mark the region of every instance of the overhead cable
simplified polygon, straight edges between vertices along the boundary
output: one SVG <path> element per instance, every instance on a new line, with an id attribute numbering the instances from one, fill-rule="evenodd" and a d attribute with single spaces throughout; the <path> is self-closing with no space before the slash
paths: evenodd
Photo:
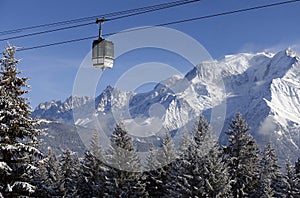
<path id="1" fill-rule="evenodd" d="M 186 19 L 175 21 L 164 23 L 162 23 L 150 26 L 142 27 L 135 28 L 119 32 L 114 32 L 105 34 L 102 36 L 110 36 L 112 35 L 126 33 L 136 31 L 153 28 L 163 26 L 165 26 L 177 24 L 200 20 L 217 17 L 234 14 L 244 12 L 256 10 L 266 8 L 278 6 L 291 3 L 300 2 L 300 0 L 288 0 L 290 1 L 286 1 L 277 3 L 269 4 L 258 6 L 247 8 L 230 11 L 224 12 L 208 15 L 202 16 Z M 23 48 L 18 49 L 18 51 L 23 51 L 52 46 L 58 45 L 86 40 L 95 38 L 98 36 L 90 36 L 88 37 L 82 38 L 64 41 L 60 42 L 41 45 L 31 47 Z"/>
<path id="2" fill-rule="evenodd" d="M 71 24 L 75 23 L 79 23 L 87 21 L 95 20 L 97 18 L 106 17 L 104 18 L 114 17 L 116 17 L 109 20 L 115 20 L 120 18 L 124 18 L 135 15 L 142 14 L 149 12 L 153 12 L 155 11 L 183 5 L 199 1 L 201 0 L 180 0 L 178 1 L 170 2 L 166 3 L 149 6 L 132 9 L 104 14 L 102 14 L 86 17 L 75 19 L 51 23 L 43 24 L 15 29 L 12 30 L 0 31 L 0 36 L 10 34 L 19 33 L 26 30 L 30 30 L 40 28 L 52 27 L 57 26 L 62 26 Z M 59 29 L 63 31 L 63 28 Z M 4 40 L 8 40 L 10 38 L 8 38 Z M 42 32 L 44 32 L 48 32 L 44 31 Z"/>

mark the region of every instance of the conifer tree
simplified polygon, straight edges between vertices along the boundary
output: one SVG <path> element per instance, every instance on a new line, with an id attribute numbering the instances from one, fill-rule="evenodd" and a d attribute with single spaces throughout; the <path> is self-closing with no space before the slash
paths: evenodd
<path id="1" fill-rule="evenodd" d="M 267 197 L 271 196 L 282 197 L 284 194 L 283 190 L 284 188 L 283 176 L 280 169 L 281 169 L 279 165 L 278 164 L 278 160 L 274 149 L 271 143 L 268 143 L 264 149 L 262 158 L 260 166 L 260 174 L 256 192 L 255 195 L 261 197 Z"/>
<path id="2" fill-rule="evenodd" d="M 85 152 L 85 155 L 81 165 L 79 182 L 78 189 L 78 195 L 81 197 L 102 197 L 104 196 L 104 192 L 103 190 L 106 183 L 105 172 L 106 171 L 108 171 L 108 167 L 104 164 L 102 160 L 103 160 L 102 150 L 98 140 L 99 138 L 97 134 L 95 133 L 91 141 L 90 148 L 89 150 Z"/>
<path id="3" fill-rule="evenodd" d="M 275 153 L 275 151 L 271 143 L 268 143 L 265 147 L 264 149 L 262 158 L 260 164 L 260 168 L 259 179 L 257 185 L 256 191 L 253 195 L 253 196 L 258 197 L 270 197 L 275 196 L 276 190 L 279 191 L 276 193 L 280 193 L 279 190 L 279 182 L 283 179 L 281 173 L 280 168 L 277 163 L 277 157 Z"/>
<path id="4" fill-rule="evenodd" d="M 225 152 L 227 161 L 229 166 L 229 171 L 231 182 L 231 190 L 234 198 L 239 198 L 249 196 L 255 192 L 256 187 L 258 179 L 258 167 L 259 163 L 258 148 L 256 143 L 253 137 L 248 133 L 250 129 L 245 121 L 242 117 L 240 113 L 237 113 L 236 118 L 237 119 L 233 119 L 226 134 L 229 136 L 229 145 L 224 147 Z"/>
<path id="5" fill-rule="evenodd" d="M 158 156 L 158 161 L 162 168 L 158 170 L 160 175 L 159 183 L 160 182 L 162 183 L 159 189 L 160 193 L 166 195 L 168 194 L 168 186 L 167 186 L 170 181 L 170 173 L 172 164 L 174 163 L 176 158 L 176 154 L 175 147 L 170 134 L 169 132 L 166 132 L 162 143 L 160 148 L 158 149 L 157 158 Z"/>
<path id="6" fill-rule="evenodd" d="M 293 167 L 289 159 L 288 159 L 286 163 L 286 174 L 285 178 L 286 184 L 284 193 L 285 197 L 290 198 L 295 198 L 300 197 L 300 182 L 298 177 L 297 176 L 295 167 Z M 296 164 L 297 166 L 297 163 Z"/>
<path id="7" fill-rule="evenodd" d="M 37 188 L 38 188 L 35 193 L 35 196 L 40 197 L 51 197 L 60 195 L 61 183 L 60 183 L 62 178 L 60 170 L 59 163 L 55 154 L 51 148 L 48 148 L 48 152 L 47 157 L 38 162 L 38 171 L 36 172 L 35 179 L 37 182 Z"/>
<path id="8" fill-rule="evenodd" d="M 111 167 L 107 173 L 106 177 L 110 179 L 109 180 L 106 186 L 106 195 L 104 196 L 111 197 L 147 197 L 148 195 L 145 189 L 145 185 L 141 181 L 141 166 L 140 161 L 135 149 L 131 138 L 128 133 L 124 128 L 123 124 L 118 124 L 115 128 L 111 137 L 111 146 L 108 152 L 107 159 L 108 163 Z"/>
<path id="9" fill-rule="evenodd" d="M 167 132 L 166 131 L 164 139 L 162 143 L 161 148 L 158 153 L 159 156 L 158 157 L 160 164 L 165 167 L 166 171 L 168 171 L 168 165 L 172 164 L 171 163 L 176 157 L 175 147 L 170 134 L 171 133 Z"/>
<path id="10" fill-rule="evenodd" d="M 36 170 L 35 162 L 41 155 L 40 151 L 37 149 L 38 143 L 37 136 L 41 133 L 37 128 L 37 122 L 30 117 L 31 112 L 27 98 L 23 95 L 28 92 L 26 88 L 28 88 L 27 82 L 28 78 L 23 77 L 19 77 L 20 73 L 17 68 L 19 61 L 15 59 L 15 47 L 9 45 L 3 52 L 3 56 L 0 60 L 1 67 L 0 86 L 0 191 L 4 197 L 14 197 L 23 195 L 27 196 L 33 193 L 36 188 L 32 182 L 34 169 Z"/>
<path id="11" fill-rule="evenodd" d="M 294 177 L 294 179 L 296 184 L 294 185 L 296 185 L 298 189 L 298 193 L 300 194 L 300 159 L 299 157 L 295 163 L 294 170 L 295 179 Z"/>
<path id="12" fill-rule="evenodd" d="M 163 171 L 162 167 L 157 158 L 157 155 L 154 149 L 154 145 L 152 145 L 150 146 L 149 155 L 147 156 L 146 167 L 145 165 L 146 171 L 143 173 L 144 177 L 143 176 L 144 180 L 143 182 L 146 184 L 146 190 L 148 193 L 150 198 L 151 197 L 161 197 L 164 195 L 163 182 L 161 177 L 163 172 Z"/>
<path id="13" fill-rule="evenodd" d="M 294 194 L 295 196 L 299 196 L 300 198 L 300 168 L 299 170 L 300 166 L 300 159 L 298 158 L 299 159 L 295 162 L 294 171 L 294 178 L 293 176 L 294 181 L 293 179 L 294 185 L 292 186 L 296 187 L 294 189 Z"/>
<path id="14" fill-rule="evenodd" d="M 230 197 L 230 190 L 228 170 L 226 164 L 222 160 L 220 151 L 217 142 L 213 138 L 211 129 L 205 118 L 201 116 L 195 126 L 192 138 L 186 141 L 187 143 L 187 147 L 183 149 L 183 152 L 179 159 L 172 163 L 171 178 L 171 182 L 168 189 L 171 196 L 174 197 Z"/>
<path id="15" fill-rule="evenodd" d="M 199 119 L 195 124 L 194 128 L 192 132 L 192 137 L 187 139 L 187 135 L 183 136 L 183 142 L 182 151 L 178 159 L 171 164 L 170 179 L 171 182 L 168 185 L 168 193 L 173 197 L 180 197 L 184 196 L 191 197 L 200 196 L 201 194 L 200 190 L 201 186 L 201 183 L 203 180 L 200 175 L 201 170 L 200 166 L 202 166 L 204 154 L 199 148 L 202 143 L 203 145 L 204 138 L 209 129 L 207 124 L 201 115 Z"/>
<path id="16" fill-rule="evenodd" d="M 92 137 L 90 144 L 90 148 L 89 149 L 90 153 L 97 158 L 97 159 L 102 160 L 104 159 L 102 151 L 102 148 L 99 141 L 99 137 L 97 132 L 95 132 Z"/>
<path id="17" fill-rule="evenodd" d="M 300 180 L 300 159 L 299 157 L 295 163 L 295 174 Z"/>
<path id="18" fill-rule="evenodd" d="M 205 116 L 201 115 L 200 116 L 198 120 L 195 124 L 195 126 L 192 132 L 193 133 L 193 137 L 194 141 L 198 147 L 203 144 L 207 144 L 206 140 L 208 139 L 209 140 L 211 139 L 212 131 L 212 130 L 207 121 L 204 117 Z"/>
<path id="19" fill-rule="evenodd" d="M 202 168 L 201 166 L 202 171 L 201 178 L 202 176 L 204 182 L 202 186 L 202 192 L 205 197 L 231 197 L 230 186 L 230 181 L 227 164 L 223 161 L 222 156 L 221 158 L 222 154 L 220 151 L 217 143 L 214 144 L 214 145 L 205 156 L 204 158 L 204 162 L 202 164 Z"/>
<path id="20" fill-rule="evenodd" d="M 77 187 L 76 189 L 78 179 L 79 165 L 79 161 L 77 155 L 73 153 L 68 149 L 64 151 L 60 160 L 61 181 L 60 182 L 61 190 L 60 188 L 61 196 L 66 197 L 73 197 L 75 196 L 77 192 Z"/>

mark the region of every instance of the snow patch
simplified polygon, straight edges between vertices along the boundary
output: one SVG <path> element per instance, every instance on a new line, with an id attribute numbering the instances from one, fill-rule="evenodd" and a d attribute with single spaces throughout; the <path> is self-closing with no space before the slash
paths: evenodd
<path id="1" fill-rule="evenodd" d="M 50 124 L 48 123 L 52 123 L 55 121 L 51 121 L 46 119 L 39 119 L 37 123 L 39 124 L 43 123 Z"/>

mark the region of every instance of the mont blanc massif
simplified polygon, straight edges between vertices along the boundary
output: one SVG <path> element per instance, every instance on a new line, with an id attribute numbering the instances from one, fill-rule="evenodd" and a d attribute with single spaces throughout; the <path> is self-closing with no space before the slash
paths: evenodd
<path id="1" fill-rule="evenodd" d="M 279 158 L 296 158 L 299 152 L 300 142 L 299 136 L 300 128 L 300 58 L 292 49 L 287 49 L 274 54 L 265 52 L 259 53 L 244 53 L 226 56 L 218 60 L 204 62 L 199 64 L 184 76 L 175 75 L 157 84 L 151 91 L 144 93 L 137 93 L 121 90 L 116 87 L 108 86 L 97 98 L 72 96 L 64 101 L 54 101 L 42 103 L 35 109 L 32 115 L 40 119 L 41 126 L 47 130 L 41 137 L 44 141 L 44 146 L 51 146 L 54 150 L 58 151 L 67 147 L 80 153 L 84 152 L 85 145 L 91 133 L 97 129 L 102 131 L 108 137 L 117 122 L 123 122 L 137 144 L 139 149 L 143 149 L 143 145 L 160 141 L 164 131 L 169 131 L 175 138 L 177 133 L 182 133 L 184 127 L 191 127 L 200 114 L 204 115 L 211 124 L 221 143 L 225 141 L 224 135 L 229 123 L 237 112 L 241 113 L 251 128 L 250 132 L 261 147 L 270 141 L 274 144 Z"/>

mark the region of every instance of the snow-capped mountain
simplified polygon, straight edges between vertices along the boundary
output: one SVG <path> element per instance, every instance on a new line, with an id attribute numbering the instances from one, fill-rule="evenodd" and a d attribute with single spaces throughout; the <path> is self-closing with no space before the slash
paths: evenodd
<path id="1" fill-rule="evenodd" d="M 70 97 L 65 102 L 55 101 L 40 104 L 32 114 L 36 117 L 60 121 L 71 124 L 73 119 L 75 124 L 87 128 L 94 128 L 100 125 L 105 134 L 109 134 L 115 123 L 122 121 L 133 136 L 140 140 L 146 137 L 158 136 L 163 131 L 175 131 L 186 126 L 190 127 L 201 113 L 205 115 L 219 135 L 221 141 L 225 141 L 224 133 L 230 120 L 240 111 L 251 127 L 251 132 L 261 146 L 269 140 L 274 143 L 280 155 L 295 157 L 300 145 L 299 133 L 300 128 L 300 58 L 292 50 L 288 49 L 275 54 L 267 53 L 246 54 L 246 53 L 226 56 L 219 60 L 201 63 L 190 71 L 184 76 L 173 76 L 159 83 L 148 93 L 135 93 L 121 90 L 109 86 L 95 99 L 87 97 Z"/>
<path id="2" fill-rule="evenodd" d="M 74 109 L 80 108 L 86 104 L 90 102 L 92 102 L 92 98 L 88 97 L 79 97 L 73 96 L 75 97 L 70 97 L 63 102 L 59 101 L 52 100 L 52 101 L 39 104 L 39 105 L 34 111 L 32 114 L 33 117 L 38 117 L 47 119 L 52 120 L 61 120 L 65 122 L 73 122 L 72 111 Z"/>

